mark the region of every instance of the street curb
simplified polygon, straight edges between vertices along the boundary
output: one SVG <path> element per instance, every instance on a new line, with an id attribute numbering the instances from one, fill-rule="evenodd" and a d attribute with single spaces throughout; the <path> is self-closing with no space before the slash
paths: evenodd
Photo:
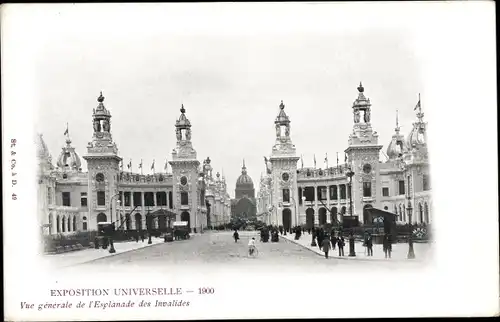
<path id="1" fill-rule="evenodd" d="M 114 253 L 113 254 L 109 253 L 109 255 L 97 258 L 91 260 L 78 263 L 64 266 L 59 267 L 61 268 L 65 268 L 74 266 L 81 265 L 97 261 L 102 259 L 107 258 L 126 253 L 135 251 L 154 246 L 162 244 L 166 244 L 163 242 L 158 243 L 147 244 L 144 246 L 139 248 L 131 249 L 126 251 Z"/>
<path id="2" fill-rule="evenodd" d="M 404 259 L 368 259 L 356 257 L 343 256 L 329 256 L 329 258 L 343 260 L 353 260 L 357 261 L 374 262 L 388 262 L 386 261 L 395 262 L 407 262 L 410 260 Z M 299 243 L 295 240 L 284 237 L 281 236 L 281 238 L 300 246 L 320 256 L 324 257 L 324 253 L 317 251 Z"/>

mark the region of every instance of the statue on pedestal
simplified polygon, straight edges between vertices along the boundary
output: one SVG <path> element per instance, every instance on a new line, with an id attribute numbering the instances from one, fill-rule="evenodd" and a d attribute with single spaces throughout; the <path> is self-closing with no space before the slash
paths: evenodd
<path id="1" fill-rule="evenodd" d="M 355 110 L 354 113 L 354 123 L 359 123 L 360 121 L 360 112 L 359 110 Z"/>
<path id="2" fill-rule="evenodd" d="M 364 118 L 365 123 L 369 123 L 370 121 L 370 109 L 367 109 L 366 111 L 365 109 Z"/>

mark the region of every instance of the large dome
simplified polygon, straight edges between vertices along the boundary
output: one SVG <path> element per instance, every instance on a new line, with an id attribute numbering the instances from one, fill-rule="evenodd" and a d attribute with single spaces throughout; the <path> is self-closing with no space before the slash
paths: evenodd
<path id="1" fill-rule="evenodd" d="M 240 187 L 244 187 L 246 188 L 251 187 L 252 189 L 254 185 L 252 180 L 250 176 L 247 173 L 244 161 L 243 162 L 242 173 L 238 178 L 236 184 L 236 188 Z"/>

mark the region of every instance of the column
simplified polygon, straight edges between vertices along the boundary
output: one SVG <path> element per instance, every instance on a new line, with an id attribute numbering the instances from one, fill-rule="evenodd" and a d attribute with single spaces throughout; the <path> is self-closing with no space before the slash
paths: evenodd
<path id="1" fill-rule="evenodd" d="M 153 193 L 154 199 L 153 197 L 154 201 L 154 206 L 158 206 L 157 199 L 157 191 L 153 191 Z"/>
<path id="2" fill-rule="evenodd" d="M 167 209 L 170 209 L 169 200 L 169 193 L 168 189 L 165 193 L 166 200 L 165 204 Z"/>
<path id="3" fill-rule="evenodd" d="M 313 206 L 314 212 L 314 224 L 317 225 L 319 224 L 318 204 L 317 184 L 316 184 L 312 187 L 314 187 L 314 208 Z"/>
<path id="4" fill-rule="evenodd" d="M 146 228 L 146 215 L 145 200 L 144 191 L 141 191 L 141 209 L 142 207 L 141 215 L 142 213 L 141 220 L 141 226 L 144 231 Z"/>
<path id="5" fill-rule="evenodd" d="M 132 210 L 134 207 L 134 193 L 131 189 L 130 194 L 130 204 Z M 132 217 L 132 214 L 131 215 Z"/>
<path id="6" fill-rule="evenodd" d="M 332 223 L 331 219 L 331 215 L 330 210 L 331 212 L 330 203 L 330 186 L 328 185 L 326 186 L 327 200 L 326 204 L 327 206 L 327 213 L 326 211 L 327 218 L 326 222 L 328 223 Z"/>

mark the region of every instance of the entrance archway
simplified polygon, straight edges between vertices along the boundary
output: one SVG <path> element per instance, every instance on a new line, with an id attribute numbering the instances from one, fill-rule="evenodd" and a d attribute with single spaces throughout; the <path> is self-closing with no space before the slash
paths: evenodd
<path id="1" fill-rule="evenodd" d="M 189 222 L 188 223 L 189 230 L 191 233 L 190 217 L 190 213 L 185 211 L 181 213 L 181 221 Z"/>
<path id="2" fill-rule="evenodd" d="M 420 219 L 419 223 L 423 223 L 423 207 L 421 203 L 419 203 L 419 219 Z"/>
<path id="3" fill-rule="evenodd" d="M 363 224 L 367 225 L 368 224 L 372 224 L 372 220 L 371 215 L 365 209 L 372 208 L 374 207 L 370 204 L 368 204 L 363 207 Z"/>
<path id="4" fill-rule="evenodd" d="M 306 227 L 309 229 L 314 227 L 314 209 L 310 208 L 309 207 L 306 211 Z"/>
<path id="5" fill-rule="evenodd" d="M 323 225 L 326 224 L 327 220 L 327 214 L 326 216 L 327 211 L 326 208 L 322 207 L 323 208 L 320 208 L 318 212 L 319 214 L 319 225 Z"/>
<path id="6" fill-rule="evenodd" d="M 291 211 L 289 208 L 285 208 L 282 212 L 282 218 L 283 226 L 286 231 L 290 231 L 291 227 L 291 219 L 292 221 L 291 215 Z"/>

